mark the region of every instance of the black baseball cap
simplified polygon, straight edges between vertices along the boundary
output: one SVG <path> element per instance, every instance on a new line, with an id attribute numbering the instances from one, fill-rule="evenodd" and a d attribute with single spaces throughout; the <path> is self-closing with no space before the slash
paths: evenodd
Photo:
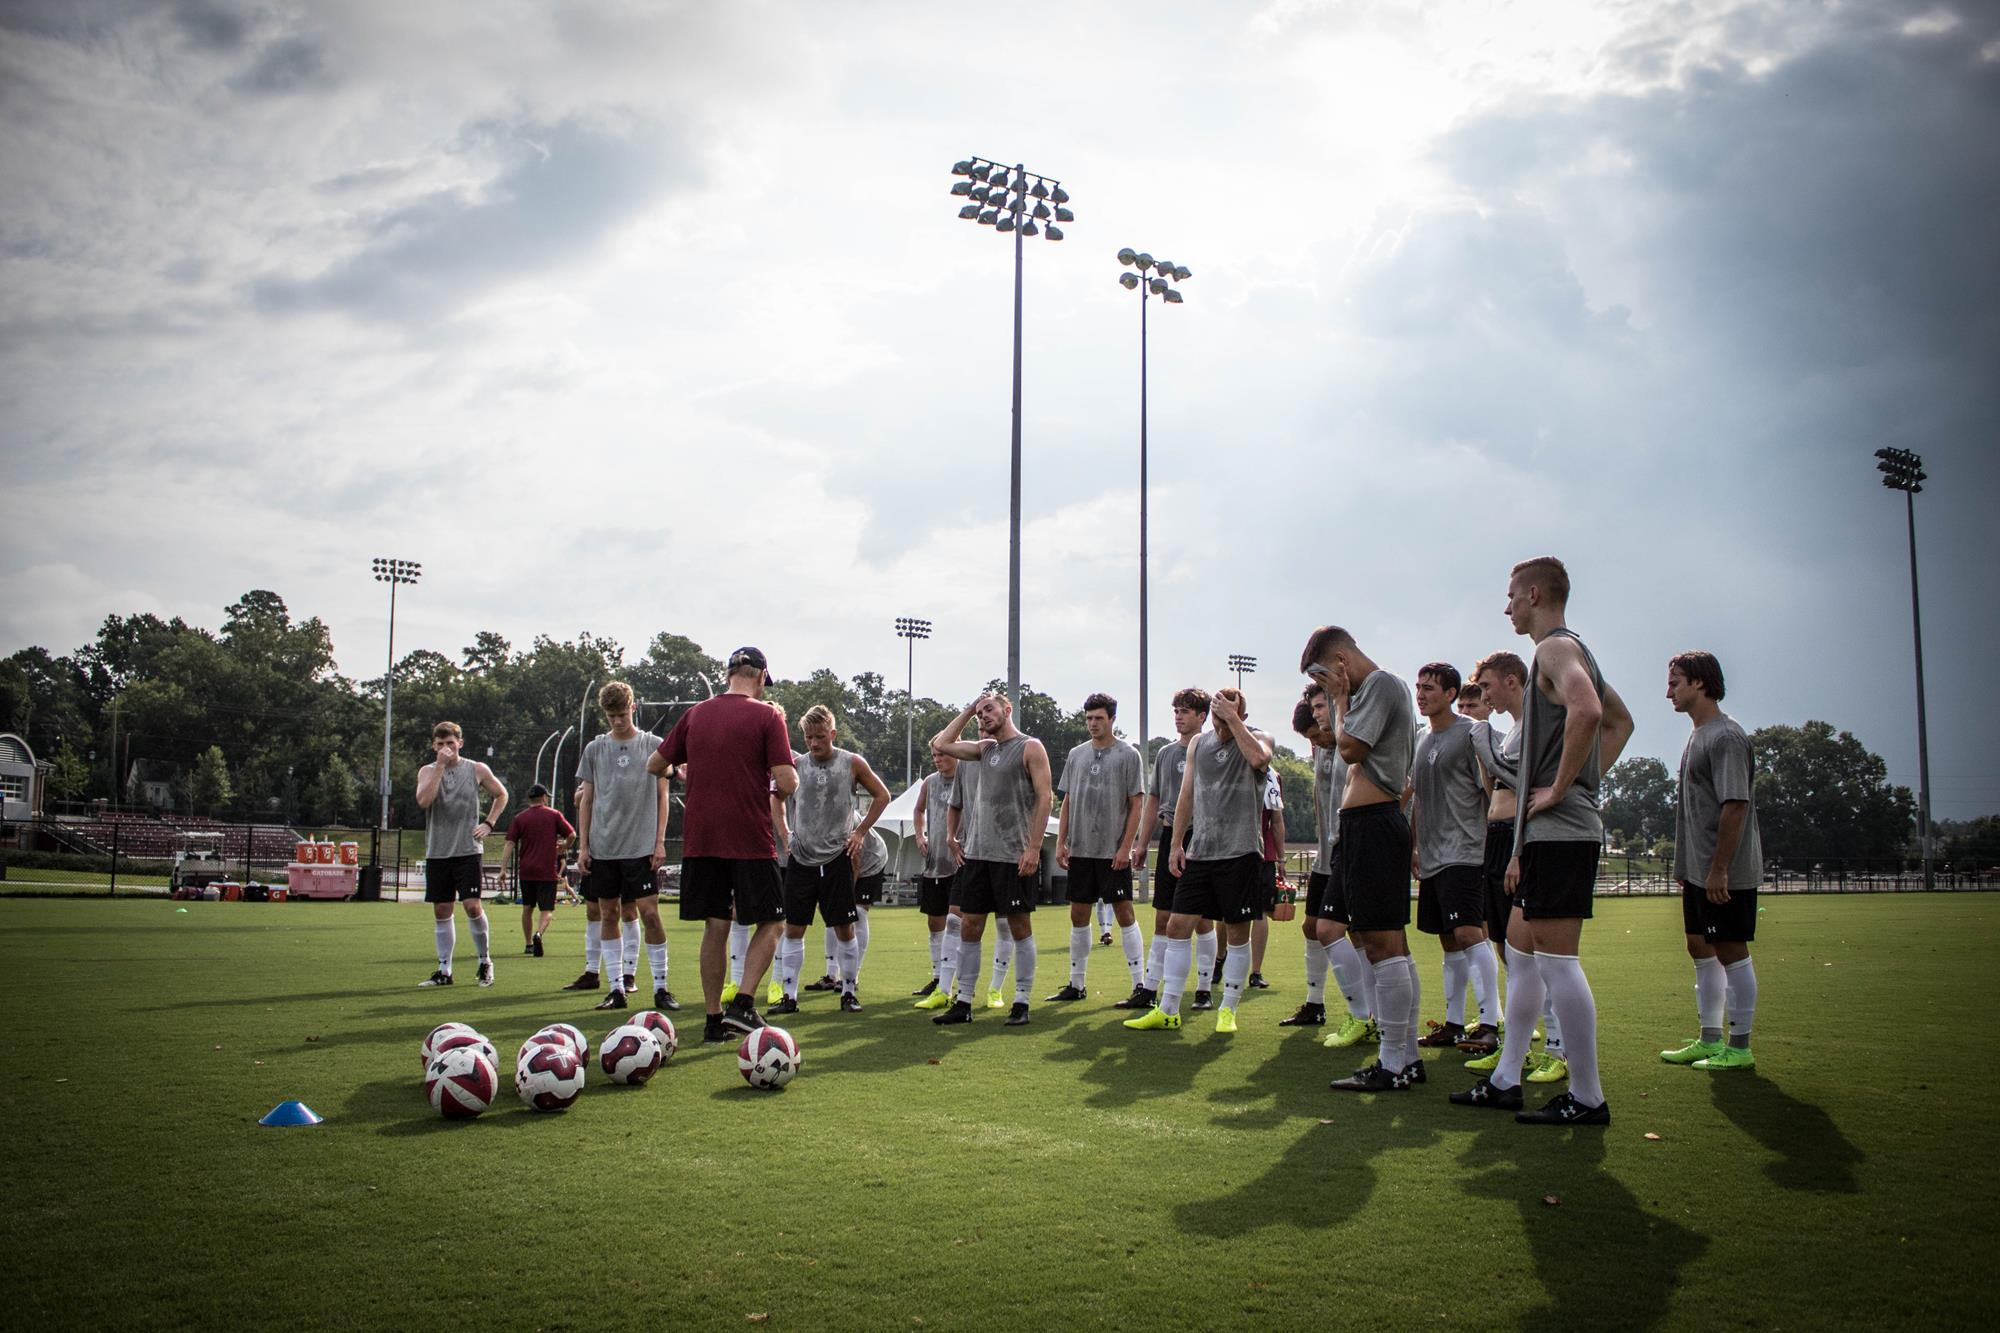
<path id="1" fill-rule="evenodd" d="M 549 789 L 539 782 L 532 785 L 528 790 L 527 795 L 530 800 L 549 797 Z"/>
<path id="2" fill-rule="evenodd" d="M 749 668 L 763 672 L 763 683 L 767 686 L 774 683 L 768 671 L 768 662 L 762 651 L 754 646 L 745 646 L 737 649 L 730 656 L 727 663 L 727 674 L 733 676 L 741 669 Z"/>

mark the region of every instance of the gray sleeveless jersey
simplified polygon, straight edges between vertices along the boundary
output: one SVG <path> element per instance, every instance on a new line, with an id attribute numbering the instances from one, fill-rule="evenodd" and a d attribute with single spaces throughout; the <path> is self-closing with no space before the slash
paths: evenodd
<path id="1" fill-rule="evenodd" d="M 1193 783 L 1193 831 L 1186 855 L 1192 860 L 1221 860 L 1261 851 L 1262 773 L 1250 765 L 1235 740 L 1223 740 L 1213 731 L 1203 731 L 1192 741 L 1183 780 Z"/>
<path id="2" fill-rule="evenodd" d="M 844 853 L 846 841 L 856 822 L 853 801 L 855 785 L 854 753 L 837 748 L 823 761 L 807 753 L 800 763 L 795 815 L 790 816 L 792 822 L 791 859 L 802 865 L 819 866 Z"/>
<path id="3" fill-rule="evenodd" d="M 1600 778 L 1599 741 L 1593 738 L 1589 756 L 1560 804 L 1532 820 L 1525 819 L 1528 800 L 1521 800 L 1516 829 L 1525 821 L 1525 833 L 1517 833 L 1517 842 L 1588 841 L 1602 843 L 1603 827 L 1598 800 Z M 1538 645 L 1525 700 L 1523 767 L 1526 774 L 1523 789 L 1553 786 L 1560 769 L 1568 708 L 1560 701 L 1546 698 L 1538 687 L 1540 645 Z M 1562 636 L 1575 642 L 1581 651 L 1585 668 L 1600 701 L 1604 694 L 1604 680 L 1592 654 L 1573 631 L 1559 627 L 1542 642 Z"/>
<path id="4" fill-rule="evenodd" d="M 426 811 L 426 858 L 438 859 L 477 854 L 482 850 L 473 833 L 479 813 L 479 784 L 476 761 L 461 758 L 456 765 L 438 768 L 439 785 L 436 797 Z"/>
<path id="5" fill-rule="evenodd" d="M 1039 842 L 1045 830 L 1029 830 L 1036 795 L 1024 760 L 1029 737 L 1018 735 L 983 752 L 979 760 L 961 760 L 959 772 L 964 774 L 968 766 L 977 766 L 977 778 L 969 784 L 960 781 L 953 803 L 961 809 L 962 840 L 968 860 L 1017 862 L 1025 850 L 1031 835 Z"/>
<path id="6" fill-rule="evenodd" d="M 1337 749 L 1330 747 L 1314 750 L 1314 788 L 1318 846 L 1316 854 L 1316 867 L 1322 873 L 1330 873 L 1334 848 L 1339 834 L 1338 811 L 1345 790 L 1348 766 L 1339 758 Z"/>
<path id="7" fill-rule="evenodd" d="M 1475 724 L 1469 719 L 1456 716 L 1442 732 L 1425 726 L 1417 741 L 1411 777 L 1415 792 L 1419 877 L 1428 879 L 1447 866 L 1483 864 L 1486 805 L 1471 738 Z"/>
<path id="8" fill-rule="evenodd" d="M 787 830 L 787 838 L 784 846 L 779 849 L 778 863 L 782 867 L 790 864 L 790 831 L 796 824 L 798 805 L 798 788 L 784 799 L 785 822 Z M 806 756 L 800 752 L 792 751 L 792 762 L 794 769 L 802 774 Z M 775 792 L 775 782 L 770 789 Z"/>
<path id="9" fill-rule="evenodd" d="M 1512 791 L 1518 790 L 1519 757 L 1523 728 L 1517 725 L 1506 733 L 1497 732 L 1488 721 L 1473 722 L 1472 742 L 1475 755 L 1497 787 Z"/>
<path id="10" fill-rule="evenodd" d="M 956 862 L 950 850 L 948 814 L 956 784 L 956 778 L 946 778 L 942 773 L 933 772 L 924 779 L 925 830 L 929 848 L 923 872 L 927 878 L 942 879 L 951 877 L 956 871 Z"/>
<path id="11" fill-rule="evenodd" d="M 859 873 L 861 877 L 885 873 L 888 861 L 888 852 L 885 840 L 877 829 L 871 827 L 864 840 Z"/>

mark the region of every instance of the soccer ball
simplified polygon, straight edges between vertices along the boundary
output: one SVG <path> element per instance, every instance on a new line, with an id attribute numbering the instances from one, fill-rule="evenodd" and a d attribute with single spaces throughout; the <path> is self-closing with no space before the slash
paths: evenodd
<path id="1" fill-rule="evenodd" d="M 541 1028 L 534 1037 L 554 1036 L 559 1037 L 572 1047 L 581 1060 L 588 1060 L 590 1052 L 589 1043 L 583 1032 L 575 1026 L 565 1023 L 554 1023 Z"/>
<path id="2" fill-rule="evenodd" d="M 489 1108 L 498 1091 L 498 1077 L 491 1059 L 476 1047 L 464 1046 L 441 1052 L 428 1066 L 425 1081 L 426 1095 L 433 1109 L 446 1118 L 474 1118 Z"/>
<path id="3" fill-rule="evenodd" d="M 481 1034 L 468 1030 L 446 1034 L 433 1043 L 433 1058 L 449 1051 L 460 1049 L 471 1049 L 479 1051 L 497 1071 L 498 1065 L 498 1052 L 491 1042 Z"/>
<path id="4" fill-rule="evenodd" d="M 787 1031 L 767 1026 L 753 1031 L 743 1040 L 738 1053 L 739 1070 L 746 1081 L 753 1087 L 765 1090 L 781 1089 L 790 1082 L 798 1071 L 801 1062 L 798 1045 Z"/>
<path id="5" fill-rule="evenodd" d="M 478 1035 L 469 1025 L 457 1022 L 446 1022 L 431 1030 L 423 1040 L 420 1050 L 422 1068 L 426 1069 L 437 1054 L 437 1043 L 447 1036 L 459 1033 L 468 1033 Z"/>
<path id="6" fill-rule="evenodd" d="M 530 1108 L 539 1111 L 561 1111 L 573 1104 L 585 1086 L 585 1063 L 575 1052 L 562 1043 L 532 1044 L 523 1047 L 517 1064 L 515 1086 L 518 1096 Z"/>
<path id="7" fill-rule="evenodd" d="M 626 1024 L 611 1031 L 600 1044 L 600 1068 L 614 1083 L 636 1086 L 643 1086 L 657 1070 L 663 1059 L 660 1043 L 650 1031 L 635 1024 Z"/>
<path id="8" fill-rule="evenodd" d="M 677 1032 L 670 1018 L 660 1011 L 648 1010 L 637 1015 L 630 1025 L 644 1028 L 652 1033 L 660 1045 L 663 1063 L 672 1058 L 678 1048 Z"/>

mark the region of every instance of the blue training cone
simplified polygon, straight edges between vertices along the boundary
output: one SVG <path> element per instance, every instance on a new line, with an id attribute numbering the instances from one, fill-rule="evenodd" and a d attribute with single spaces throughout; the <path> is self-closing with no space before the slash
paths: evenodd
<path id="1" fill-rule="evenodd" d="M 317 1125 L 324 1119 L 300 1101 L 289 1100 L 279 1104 L 257 1123 L 264 1126 L 276 1127 Z"/>

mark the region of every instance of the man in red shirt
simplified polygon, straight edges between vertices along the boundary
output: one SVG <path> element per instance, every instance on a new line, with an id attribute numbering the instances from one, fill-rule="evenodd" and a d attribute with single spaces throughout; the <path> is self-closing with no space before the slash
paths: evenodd
<path id="1" fill-rule="evenodd" d="M 680 911 L 682 921 L 703 921 L 700 967 L 707 1019 L 703 1042 L 729 1040 L 729 1029 L 746 1033 L 764 1025 L 753 1001 L 774 953 L 783 914 L 783 896 L 773 833 L 771 794 L 786 798 L 798 789 L 798 776 L 782 715 L 761 699 L 770 679 L 764 653 L 744 646 L 729 656 L 727 692 L 698 704 L 684 714 L 648 761 L 649 772 L 664 775 L 676 765 L 687 764 Z M 755 928 L 745 955 L 744 981 L 725 1011 L 720 998 L 728 966 L 728 937 L 732 919 Z"/>
<path id="2" fill-rule="evenodd" d="M 551 923 L 555 908 L 560 854 L 576 833 L 569 821 L 549 804 L 549 790 L 539 782 L 529 789 L 529 807 L 514 817 L 506 831 L 506 841 L 515 845 L 518 856 L 517 870 L 522 906 L 522 927 L 528 956 L 543 957 L 542 936 Z M 534 926 L 533 917 L 539 908 L 540 926 Z"/>

